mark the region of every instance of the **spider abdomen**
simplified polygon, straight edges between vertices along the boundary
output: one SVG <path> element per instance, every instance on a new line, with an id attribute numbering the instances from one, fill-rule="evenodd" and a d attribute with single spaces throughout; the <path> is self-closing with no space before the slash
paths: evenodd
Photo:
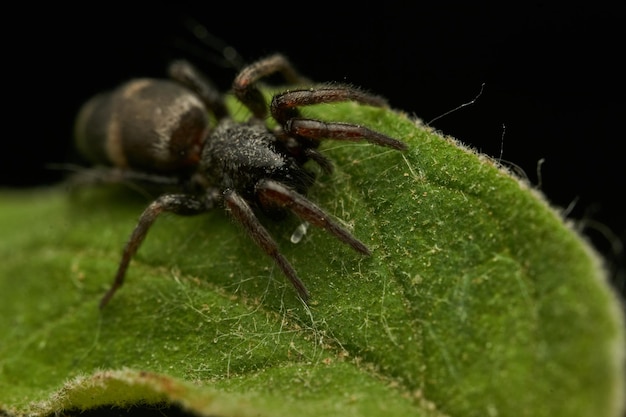
<path id="1" fill-rule="evenodd" d="M 198 163 L 202 143 L 208 132 L 209 120 L 205 106 L 198 97 L 185 87 L 173 81 L 146 78 L 129 81 L 111 92 L 95 96 L 82 107 L 75 124 L 75 137 L 78 150 L 86 157 L 95 163 L 156 173 L 170 173 L 188 169 Z"/>

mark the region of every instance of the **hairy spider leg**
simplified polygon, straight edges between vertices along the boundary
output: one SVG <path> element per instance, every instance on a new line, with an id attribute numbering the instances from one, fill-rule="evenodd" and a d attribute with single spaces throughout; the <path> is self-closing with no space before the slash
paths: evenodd
<path id="1" fill-rule="evenodd" d="M 218 120 L 228 116 L 228 111 L 223 96 L 209 79 L 207 78 L 189 62 L 184 60 L 176 60 L 169 65 L 168 69 L 168 73 L 170 77 L 193 91 L 203 102 L 208 109 L 212 111 L 214 115 Z"/>
<path id="2" fill-rule="evenodd" d="M 221 198 L 220 192 L 216 189 L 209 189 L 207 193 L 202 196 L 194 196 L 183 194 L 172 194 L 162 195 L 153 202 L 144 210 L 123 251 L 122 258 L 112 285 L 102 298 L 99 305 L 101 309 L 105 307 L 117 290 L 121 287 L 124 282 L 126 272 L 130 262 L 144 240 L 150 228 L 161 213 L 166 212 L 170 212 L 180 215 L 193 215 L 203 213 L 212 209 Z"/>
<path id="3" fill-rule="evenodd" d="M 224 201 L 231 214 L 236 221 L 241 224 L 252 240 L 270 257 L 271 257 L 284 274 L 292 283 L 301 299 L 306 303 L 309 297 L 308 291 L 305 285 L 300 279 L 292 265 L 288 261 L 281 253 L 277 244 L 262 224 L 261 224 L 246 200 L 233 190 L 228 190 L 224 195 Z"/>
<path id="4" fill-rule="evenodd" d="M 334 122 L 326 122 L 318 120 L 293 118 L 287 121 L 283 128 L 289 133 L 310 139 L 318 140 L 325 139 L 352 141 L 365 141 L 379 146 L 383 146 L 399 150 L 406 150 L 406 145 L 402 142 L 365 127 L 348 123 Z"/>
<path id="5" fill-rule="evenodd" d="M 378 132 L 359 125 L 337 122 L 325 122 L 320 120 L 308 119 L 299 117 L 298 107 L 317 104 L 347 101 L 354 101 L 363 104 L 381 107 L 386 105 L 386 101 L 378 96 L 368 94 L 360 90 L 345 86 L 332 86 L 316 89 L 287 91 L 274 96 L 270 106 L 272 116 L 281 124 L 285 132 L 294 136 L 307 138 L 318 142 L 323 139 L 329 139 L 355 141 L 366 141 L 376 145 L 401 150 L 407 149 L 407 144 Z"/>
<path id="6" fill-rule="evenodd" d="M 274 95 L 270 106 L 272 115 L 279 123 L 284 124 L 288 119 L 299 116 L 298 107 L 318 104 L 352 101 L 376 107 L 385 107 L 388 105 L 386 99 L 377 95 L 370 94 L 362 90 L 345 85 L 337 84 L 318 85 L 315 88 L 290 90 Z"/>
<path id="7" fill-rule="evenodd" d="M 311 81 L 299 74 L 287 58 L 280 54 L 273 54 L 246 67 L 237 75 L 232 84 L 232 88 L 235 95 L 253 114 L 257 119 L 264 119 L 268 111 L 265 98 L 256 84 L 261 79 L 276 73 L 280 73 L 284 78 L 288 84 L 310 84 Z"/>
<path id="8" fill-rule="evenodd" d="M 347 230 L 331 219 L 330 215 L 302 195 L 278 182 L 273 180 L 265 179 L 257 183 L 256 187 L 257 194 L 262 204 L 270 207 L 275 206 L 289 209 L 301 219 L 327 231 L 344 243 L 350 246 L 359 253 L 369 256 L 371 252 L 369 248 L 355 237 Z"/>
<path id="9" fill-rule="evenodd" d="M 148 173 L 113 167 L 106 167 L 100 166 L 89 168 L 65 164 L 57 167 L 73 172 L 66 181 L 66 183 L 70 189 L 89 185 L 108 184 L 125 184 L 133 188 L 142 189 L 138 186 L 145 184 L 163 186 L 180 186 L 180 179 L 176 177 Z"/>

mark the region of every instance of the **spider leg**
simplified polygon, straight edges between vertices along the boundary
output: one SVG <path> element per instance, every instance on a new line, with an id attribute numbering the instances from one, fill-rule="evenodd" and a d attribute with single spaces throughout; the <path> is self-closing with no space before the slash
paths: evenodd
<path id="1" fill-rule="evenodd" d="M 326 103 L 331 103 L 348 101 L 352 101 L 376 107 L 387 107 L 387 101 L 382 97 L 368 93 L 359 89 L 343 85 L 328 85 L 309 89 L 290 90 L 274 95 L 270 106 L 272 115 L 279 123 L 283 124 L 290 118 L 299 116 L 298 107 Z"/>
<path id="2" fill-rule="evenodd" d="M 273 132 L 278 141 L 284 144 L 285 148 L 293 158 L 294 157 L 301 166 L 308 160 L 312 160 L 316 162 L 326 174 L 331 174 L 334 169 L 333 164 L 329 158 L 323 155 L 320 151 L 315 148 L 320 144 L 312 140 L 306 140 L 302 137 L 294 137 L 287 134 L 282 127 L 277 127 Z M 307 141 L 310 143 L 305 143 Z"/>
<path id="3" fill-rule="evenodd" d="M 79 165 L 63 164 L 49 165 L 49 168 L 63 170 L 70 173 L 66 178 L 63 183 L 72 195 L 88 186 L 110 185 L 108 184 L 124 186 L 148 198 L 153 198 L 158 194 L 178 192 L 186 187 L 191 187 L 195 184 L 191 182 L 188 184 L 179 177 L 155 174 L 122 168 L 102 166 L 98 166 L 87 168 Z"/>
<path id="4" fill-rule="evenodd" d="M 265 98 L 256 84 L 261 79 L 276 73 L 280 73 L 289 84 L 298 84 L 311 83 L 307 79 L 299 74 L 288 60 L 282 54 L 274 54 L 258 61 L 242 69 L 236 77 L 232 84 L 233 91 L 236 96 L 244 105 L 250 109 L 255 117 L 262 120 L 267 114 L 267 107 Z"/>
<path id="5" fill-rule="evenodd" d="M 282 125 L 284 131 L 289 135 L 310 139 L 317 142 L 322 139 L 330 139 L 354 141 L 367 141 L 374 144 L 400 150 L 408 149 L 406 144 L 396 139 L 362 126 L 348 123 L 330 122 L 324 122 L 319 120 L 300 118 L 298 107 L 316 104 L 346 101 L 353 101 L 368 105 L 381 107 L 386 106 L 386 101 L 381 97 L 369 94 L 357 89 L 345 86 L 330 86 L 316 89 L 288 91 L 274 96 L 270 107 L 272 116 Z"/>
<path id="6" fill-rule="evenodd" d="M 407 149 L 407 145 L 403 142 L 362 126 L 348 123 L 334 122 L 326 122 L 312 119 L 294 118 L 288 120 L 283 127 L 285 131 L 293 135 L 299 136 L 315 140 L 329 139 L 349 141 L 366 141 L 373 144 L 399 150 L 403 150 Z"/>
<path id="7" fill-rule="evenodd" d="M 256 191 L 262 204 L 269 206 L 276 206 L 286 208 L 290 210 L 303 220 L 307 221 L 312 224 L 327 231 L 346 244 L 350 246 L 355 250 L 365 255 L 371 255 L 371 250 L 355 237 L 347 230 L 331 219 L 330 216 L 304 196 L 274 180 L 265 179 L 258 182 L 256 186 Z"/>
<path id="8" fill-rule="evenodd" d="M 187 87 L 197 94 L 201 99 L 208 109 L 212 111 L 216 118 L 221 119 L 228 115 L 228 111 L 224 102 L 223 97 L 213 83 L 208 79 L 190 63 L 184 60 L 178 60 L 171 63 L 168 68 L 168 72 L 170 77 Z"/>
<path id="9" fill-rule="evenodd" d="M 272 258 L 277 265 L 292 283 L 302 300 L 306 302 L 309 297 L 308 291 L 305 285 L 299 278 L 294 268 L 280 252 L 278 246 L 269 233 L 260 222 L 245 199 L 232 190 L 228 190 L 224 195 L 224 199 L 226 206 L 230 211 L 235 220 L 241 224 L 252 239 L 268 256 Z"/>
<path id="10" fill-rule="evenodd" d="M 331 174 L 335 168 L 329 158 L 325 156 L 320 152 L 316 149 L 312 148 L 304 148 L 304 155 L 308 158 L 316 162 L 322 169 L 326 174 Z"/>
<path id="11" fill-rule="evenodd" d="M 143 212 L 124 249 L 120 263 L 112 285 L 100 301 L 100 308 L 104 307 L 124 282 L 125 274 L 131 260 L 136 253 L 151 227 L 159 215 L 164 212 L 169 212 L 180 215 L 193 215 L 202 213 L 212 209 L 222 197 L 216 189 L 211 189 L 203 196 L 191 196 L 183 194 L 167 194 L 161 196 L 149 205 Z"/>
<path id="12" fill-rule="evenodd" d="M 52 168 L 72 171 L 66 180 L 66 184 L 72 189 L 86 186 L 110 184 L 124 184 L 140 188 L 141 186 L 168 187 L 181 186 L 181 180 L 177 177 L 148 173 L 121 168 L 100 166 L 88 168 L 76 165 L 57 165 Z"/>

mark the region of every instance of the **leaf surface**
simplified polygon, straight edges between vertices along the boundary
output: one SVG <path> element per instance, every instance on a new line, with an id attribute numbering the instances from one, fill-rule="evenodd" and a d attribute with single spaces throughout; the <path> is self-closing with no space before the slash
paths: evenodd
<path id="1" fill-rule="evenodd" d="M 347 103 L 305 109 L 314 117 L 360 123 L 405 141 L 411 149 L 400 152 L 365 144 L 328 141 L 322 149 L 336 163 L 333 175 L 321 174 L 309 197 L 345 224 L 374 251 L 372 257 L 363 257 L 320 230 L 310 228 L 301 243 L 289 242 L 299 220 L 263 221 L 312 293 L 309 307 L 302 304 L 286 279 L 230 219 L 219 210 L 196 217 L 160 216 L 129 268 L 125 285 L 102 312 L 96 306 L 112 280 L 125 241 L 149 198 L 117 187 L 87 189 L 69 194 L 60 189 L 0 193 L 0 294 L 0 410 L 19 415 L 47 415 L 67 410 L 79 412 L 96 408 L 176 406 L 196 415 L 282 415 L 437 416 L 619 416 L 624 404 L 624 331 L 621 311 L 597 256 L 537 191 L 496 164 L 398 112 Z"/>

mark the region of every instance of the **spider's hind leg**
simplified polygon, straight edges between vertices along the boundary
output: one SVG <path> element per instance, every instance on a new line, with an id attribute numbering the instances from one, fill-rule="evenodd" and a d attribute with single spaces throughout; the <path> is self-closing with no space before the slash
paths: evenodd
<path id="1" fill-rule="evenodd" d="M 227 116 L 228 112 L 222 95 L 208 78 L 207 78 L 190 63 L 184 60 L 178 60 L 171 63 L 168 69 L 169 76 L 174 80 L 189 88 L 198 95 L 207 107 L 212 111 L 216 118 L 221 119 Z"/>
<path id="2" fill-rule="evenodd" d="M 172 192 L 176 192 L 181 190 L 188 185 L 180 177 L 155 174 L 114 167 L 103 166 L 85 167 L 77 165 L 65 164 L 50 165 L 51 168 L 65 171 L 69 173 L 64 180 L 62 184 L 70 193 L 73 196 L 78 192 L 89 187 L 105 185 L 119 185 L 134 191 L 147 198 L 153 198 L 157 195 Z"/>
<path id="3" fill-rule="evenodd" d="M 145 238 L 149 230 L 160 214 L 164 212 L 169 212 L 180 215 L 194 215 L 203 213 L 212 209 L 221 200 L 221 195 L 217 189 L 209 189 L 205 195 L 201 196 L 195 196 L 183 194 L 166 194 L 159 197 L 146 208 L 140 217 L 137 224 L 124 248 L 122 256 L 113 284 L 100 301 L 100 308 L 103 308 L 110 300 L 115 293 L 124 283 L 125 275 L 131 260 L 138 250 Z"/>

